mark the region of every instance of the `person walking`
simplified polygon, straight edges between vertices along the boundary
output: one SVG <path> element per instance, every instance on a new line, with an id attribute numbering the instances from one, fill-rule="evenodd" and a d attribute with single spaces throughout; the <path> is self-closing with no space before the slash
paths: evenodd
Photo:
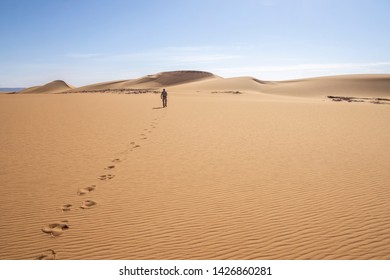
<path id="1" fill-rule="evenodd" d="M 161 94 L 161 98 L 163 103 L 163 108 L 167 107 L 167 98 L 168 94 L 166 90 L 164 88 Z"/>

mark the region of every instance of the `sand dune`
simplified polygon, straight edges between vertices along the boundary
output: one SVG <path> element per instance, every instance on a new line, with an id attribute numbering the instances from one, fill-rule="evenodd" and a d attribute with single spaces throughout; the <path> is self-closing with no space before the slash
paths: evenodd
<path id="1" fill-rule="evenodd" d="M 19 92 L 20 93 L 40 93 L 39 88 L 42 86 L 33 86 L 28 88 L 27 88 Z"/>
<path id="2" fill-rule="evenodd" d="M 173 87 L 172 89 L 179 91 L 188 91 L 221 92 L 241 92 L 262 93 L 270 96 L 281 95 L 291 97 L 320 98 L 324 98 L 330 95 L 342 96 L 371 97 L 390 97 L 390 75 L 385 74 L 381 75 L 347 75 L 312 78 L 298 80 L 282 81 L 264 81 L 251 77 L 243 77 L 197 81 Z"/>
<path id="3" fill-rule="evenodd" d="M 386 74 L 366 75 L 346 75 L 312 78 L 284 81 L 265 81 L 252 77 L 245 77 L 223 78 L 211 73 L 202 71 L 174 71 L 170 72 L 163 72 L 134 79 L 106 82 L 74 88 L 62 81 L 55 81 L 45 85 L 33 87 L 20 91 L 20 93 L 53 93 L 64 92 L 68 93 L 87 92 L 118 92 L 133 93 L 156 92 L 160 91 L 163 87 L 169 87 L 172 92 L 195 92 L 218 93 L 254 93 L 267 95 L 267 98 L 281 96 L 292 97 L 315 98 L 325 98 L 329 96 L 381 98 L 386 98 L 390 97 L 390 75 Z"/>
<path id="4" fill-rule="evenodd" d="M 143 85 L 150 87 L 165 87 L 172 86 L 180 84 L 202 80 L 212 79 L 216 79 L 220 77 L 208 72 L 198 71 L 173 71 L 171 72 L 163 72 L 155 75 L 151 75 L 135 80 L 136 84 Z"/>
<path id="5" fill-rule="evenodd" d="M 219 77 L 211 73 L 200 71 L 173 71 L 171 72 L 163 72 L 156 74 L 152 75 L 148 75 L 137 79 L 116 81 L 112 82 L 102 83 L 80 87 L 75 89 L 70 92 L 94 91 L 114 89 L 146 89 L 168 87 L 200 80 L 214 79 Z"/>
<path id="6" fill-rule="evenodd" d="M 263 92 L 271 94 L 279 94 L 289 96 L 312 97 L 323 97 L 331 95 L 366 97 L 390 97 L 390 75 L 386 74 L 378 75 L 345 75 L 324 77 L 287 81 L 275 82 L 263 88 Z"/>
<path id="7" fill-rule="evenodd" d="M 54 81 L 49 83 L 42 86 L 36 86 L 25 89 L 17 93 L 25 94 L 30 93 L 40 93 L 38 94 L 47 93 L 60 93 L 73 89 L 74 87 L 61 80 L 56 80 Z"/>
<path id="8" fill-rule="evenodd" d="M 390 75 L 385 74 L 369 75 L 347 75 L 313 78 L 285 81 L 264 81 L 251 77 L 222 78 L 211 73 L 196 71 L 176 71 L 172 72 L 165 72 L 154 75 L 149 75 L 138 79 L 97 84 L 74 89 L 72 92 L 112 90 L 137 89 L 148 89 L 154 92 L 158 92 L 165 87 L 169 87 L 170 91 L 177 92 L 230 93 L 255 93 L 261 95 L 265 98 L 277 98 L 280 96 L 296 98 L 320 98 L 325 99 L 329 96 L 352 97 L 381 98 L 386 98 L 390 97 Z"/>
<path id="9" fill-rule="evenodd" d="M 131 81 L 113 82 L 143 85 L 169 86 L 168 108 L 161 108 L 160 96 L 152 94 L 86 94 L 46 95 L 32 94 L 0 95 L 0 141 L 5 148 L 0 151 L 0 211 L 2 219 L 0 226 L 0 259 L 390 259 L 390 202 L 390 139 L 390 106 L 367 103 L 339 103 L 323 97 L 329 94 L 326 87 L 335 95 L 387 96 L 388 75 L 343 76 L 280 82 L 269 82 L 243 77 L 225 79 L 208 74 L 174 72 Z"/>
<path id="10" fill-rule="evenodd" d="M 267 86 L 270 82 L 264 82 L 251 77 L 238 77 L 234 78 L 216 78 L 208 80 L 198 81 L 193 82 L 180 85 L 173 87 L 172 90 L 181 91 L 192 91 L 217 92 L 227 92 L 245 91 L 256 92 L 260 93 L 264 91 Z"/>

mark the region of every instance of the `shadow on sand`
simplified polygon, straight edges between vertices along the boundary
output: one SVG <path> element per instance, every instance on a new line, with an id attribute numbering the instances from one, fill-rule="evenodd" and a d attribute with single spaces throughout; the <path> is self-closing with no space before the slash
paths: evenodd
<path id="1" fill-rule="evenodd" d="M 163 109 L 165 107 L 155 107 L 151 108 L 155 110 L 156 109 Z"/>

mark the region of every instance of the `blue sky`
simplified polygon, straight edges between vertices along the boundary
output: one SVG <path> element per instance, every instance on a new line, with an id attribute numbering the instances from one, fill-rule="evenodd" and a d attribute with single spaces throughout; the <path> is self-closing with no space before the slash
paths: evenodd
<path id="1" fill-rule="evenodd" d="M 152 0 L 146 1 L 112 0 L 0 0 L 0 87 L 41 85 L 59 78 L 75 86 L 80 86 L 98 82 L 134 78 L 163 71 L 180 70 L 200 70 L 209 71 L 224 77 L 251 76 L 266 80 L 279 80 L 328 75 L 363 73 L 390 73 L 390 1 L 386 0 L 214 0 L 201 1 L 179 0 Z"/>

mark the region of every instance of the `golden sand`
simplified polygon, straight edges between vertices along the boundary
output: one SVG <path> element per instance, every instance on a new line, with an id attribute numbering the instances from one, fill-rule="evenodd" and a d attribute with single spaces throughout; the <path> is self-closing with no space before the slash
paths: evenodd
<path id="1" fill-rule="evenodd" d="M 75 93 L 56 95 L 26 94 L 0 95 L 0 214 L 0 259 L 296 259 L 390 259 L 390 125 L 390 105 L 370 103 L 375 97 L 389 97 L 389 78 L 384 76 L 349 76 L 282 82 L 264 82 L 248 77 L 226 79 L 202 74 L 200 78 L 192 73 L 190 77 L 156 80 L 152 77 L 142 84 L 130 82 L 132 87 L 147 88 L 151 85 L 168 85 L 168 108 L 162 109 L 159 94 Z M 365 97 L 364 102 L 333 102 L 327 95 Z"/>

